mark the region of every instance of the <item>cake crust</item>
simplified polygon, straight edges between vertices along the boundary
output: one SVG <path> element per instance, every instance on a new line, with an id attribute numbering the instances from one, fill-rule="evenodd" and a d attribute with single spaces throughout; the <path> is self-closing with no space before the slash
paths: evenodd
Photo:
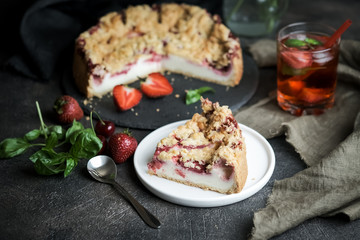
<path id="1" fill-rule="evenodd" d="M 94 90 L 96 84 L 100 84 L 107 75 L 111 77 L 126 73 L 129 68 L 146 56 L 146 61 L 156 61 L 174 56 L 182 58 L 194 65 L 210 68 L 215 72 L 223 75 L 231 73 L 231 75 L 227 80 L 221 81 L 205 76 L 195 75 L 181 68 L 169 69 L 165 66 L 160 67 L 160 71 L 167 70 L 223 85 L 234 86 L 239 83 L 243 72 L 243 59 L 239 39 L 235 37 L 225 25 L 221 23 L 220 17 L 216 15 L 212 16 L 204 9 L 197 6 L 182 4 L 169 3 L 153 6 L 145 5 L 131 6 L 120 12 L 111 12 L 101 18 L 97 24 L 81 34 L 76 40 L 75 46 L 73 70 L 75 81 L 80 91 L 88 97 L 102 95 Z M 130 83 L 138 78 L 127 79 L 126 83 Z"/>

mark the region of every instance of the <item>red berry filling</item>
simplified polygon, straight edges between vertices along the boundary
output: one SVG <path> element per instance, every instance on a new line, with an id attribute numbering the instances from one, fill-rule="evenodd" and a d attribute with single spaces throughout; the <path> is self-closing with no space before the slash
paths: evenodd
<path id="1" fill-rule="evenodd" d="M 89 31 L 90 35 L 94 34 L 100 27 L 100 23 L 97 23 L 97 24 L 89 29 Z"/>
<path id="2" fill-rule="evenodd" d="M 226 160 L 222 159 L 221 159 L 215 163 L 214 168 L 217 167 L 221 168 L 222 169 L 224 174 L 223 174 L 222 178 L 224 181 L 228 181 L 229 180 L 233 177 L 234 171 L 234 167 L 229 165 L 226 165 Z"/>
<path id="3" fill-rule="evenodd" d="M 151 169 L 155 174 L 156 172 L 156 170 L 161 168 L 164 163 L 164 162 L 157 159 L 158 158 L 153 158 L 153 160 L 147 164 L 148 168 L 149 169 Z"/>
<path id="4" fill-rule="evenodd" d="M 175 172 L 182 177 L 185 178 L 185 176 L 186 176 L 184 172 L 178 169 L 175 169 Z"/>

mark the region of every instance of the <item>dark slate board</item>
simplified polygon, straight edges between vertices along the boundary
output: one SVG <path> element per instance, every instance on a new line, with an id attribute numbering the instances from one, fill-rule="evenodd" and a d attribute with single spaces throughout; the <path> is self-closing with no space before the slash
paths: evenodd
<path id="1" fill-rule="evenodd" d="M 72 75 L 72 69 L 70 66 L 65 70 L 62 83 L 66 94 L 73 96 L 79 103 L 87 115 L 93 109 L 105 120 L 110 120 L 119 126 L 124 127 L 153 130 L 158 128 L 166 124 L 177 121 L 191 118 L 193 114 L 202 112 L 200 102 L 189 105 L 185 105 L 185 90 L 190 89 L 195 89 L 204 86 L 209 86 L 215 89 L 217 93 L 204 93 L 203 97 L 208 98 L 212 101 L 217 101 L 222 105 L 228 105 L 233 111 L 238 109 L 252 97 L 256 90 L 258 83 L 258 69 L 256 64 L 250 56 L 243 54 L 244 64 L 244 72 L 243 77 L 239 85 L 235 87 L 228 87 L 206 82 L 197 79 L 186 77 L 180 74 L 170 73 L 165 75 L 173 85 L 174 89 L 172 94 L 163 98 L 153 99 L 148 98 L 144 95 L 140 103 L 131 110 L 123 112 L 119 111 L 114 105 L 112 96 L 108 94 L 100 98 L 87 99 L 76 89 Z M 129 86 L 139 87 L 139 82 L 135 82 Z"/>

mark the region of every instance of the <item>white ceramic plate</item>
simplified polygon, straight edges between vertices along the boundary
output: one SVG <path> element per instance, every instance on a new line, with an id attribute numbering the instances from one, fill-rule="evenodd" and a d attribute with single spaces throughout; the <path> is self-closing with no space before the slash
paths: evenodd
<path id="1" fill-rule="evenodd" d="M 134 164 L 135 170 L 141 182 L 153 193 L 164 200 L 181 205 L 195 207 L 214 207 L 228 205 L 245 199 L 253 195 L 261 189 L 269 180 L 274 170 L 275 164 L 275 156 L 272 148 L 265 138 L 261 136 L 258 132 L 246 126 L 239 124 L 244 136 L 247 150 L 248 176 L 244 188 L 240 193 L 227 195 L 211 191 L 206 191 L 199 188 L 189 186 L 147 174 L 147 163 L 151 160 L 156 148 L 158 142 L 169 134 L 173 130 L 177 127 L 184 124 L 187 120 L 172 123 L 164 126 L 152 132 L 140 142 L 134 155 Z"/>

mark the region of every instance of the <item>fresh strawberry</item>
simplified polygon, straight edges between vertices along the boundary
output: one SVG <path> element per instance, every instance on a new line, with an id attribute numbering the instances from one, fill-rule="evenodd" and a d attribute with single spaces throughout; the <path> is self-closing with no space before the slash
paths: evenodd
<path id="1" fill-rule="evenodd" d="M 122 85 L 118 85 L 113 88 L 113 92 L 114 102 L 117 107 L 122 111 L 125 111 L 137 105 L 140 101 L 142 97 L 142 93 L 138 90 L 137 89 Z"/>
<path id="2" fill-rule="evenodd" d="M 57 119 L 58 117 L 59 122 L 65 124 L 72 123 L 74 119 L 79 120 L 83 117 L 84 114 L 83 111 L 76 100 L 73 97 L 66 95 L 59 97 L 55 102 L 53 107 L 57 114 Z"/>
<path id="3" fill-rule="evenodd" d="M 146 95 L 151 98 L 155 98 L 164 96 L 169 95 L 173 92 L 173 88 L 172 86 L 167 79 L 167 78 L 160 73 L 153 73 L 149 74 L 145 81 L 141 83 L 141 91 Z"/>
<path id="4" fill-rule="evenodd" d="M 116 163 L 122 163 L 126 161 L 127 159 L 133 155 L 136 149 L 138 144 L 136 139 L 135 138 L 131 136 L 130 132 L 126 130 L 122 133 L 117 133 L 112 135 L 109 140 L 109 144 L 108 144 L 110 152 L 113 158 Z"/>

